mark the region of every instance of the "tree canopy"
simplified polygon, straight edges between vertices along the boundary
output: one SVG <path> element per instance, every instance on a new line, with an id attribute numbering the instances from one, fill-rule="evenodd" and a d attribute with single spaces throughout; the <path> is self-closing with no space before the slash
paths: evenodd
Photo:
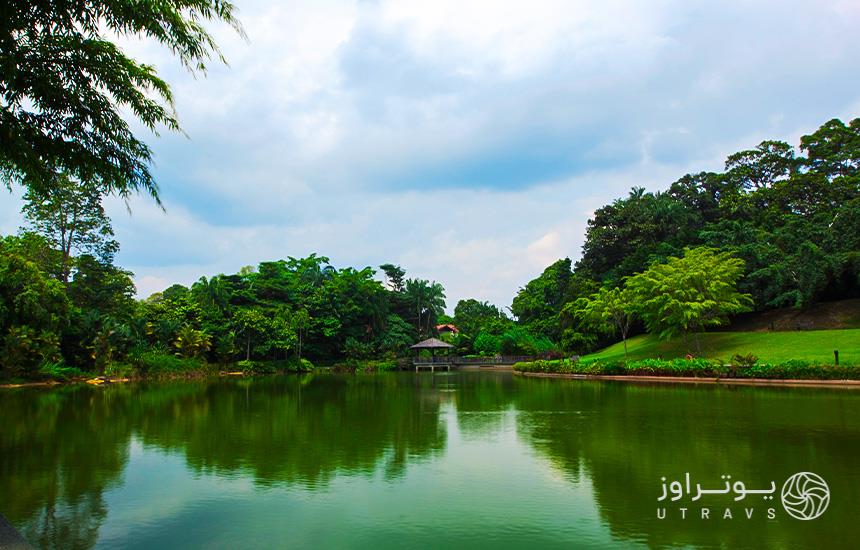
<path id="1" fill-rule="evenodd" d="M 514 299 L 513 313 L 534 332 L 547 335 L 566 349 L 584 352 L 612 342 L 611 336 L 595 334 L 573 304 L 578 300 L 587 299 L 600 287 L 621 288 L 626 278 L 649 269 L 652 264 L 666 264 L 669 258 L 682 258 L 687 248 L 706 247 L 728 253 L 743 261 L 737 290 L 752 297 L 752 309 L 758 312 L 781 307 L 807 308 L 817 302 L 860 296 L 860 135 L 860 118 L 847 123 L 834 118 L 801 139 L 799 149 L 781 141 L 767 140 L 750 149 L 728 155 L 723 172 L 698 172 L 684 175 L 663 191 L 649 192 L 640 187 L 596 211 L 588 223 L 581 259 L 570 268 L 566 259 L 552 264 L 542 275 L 525 285 Z M 642 330 L 634 321 L 631 331 Z"/>
<path id="2" fill-rule="evenodd" d="M 158 198 L 158 187 L 150 171 L 152 152 L 148 145 L 133 132 L 123 113 L 128 113 L 142 125 L 156 132 L 162 127 L 175 131 L 180 129 L 169 84 L 160 78 L 153 66 L 130 58 L 110 37 L 144 37 L 166 46 L 190 71 L 205 72 L 207 63 L 213 58 L 224 60 L 205 23 L 221 21 L 242 33 L 233 3 L 223 0 L 133 0 L 41 2 L 2 0 L 0 14 L 0 170 L 7 186 L 17 181 L 42 194 L 56 185 L 56 172 L 65 172 L 78 181 L 94 184 L 104 191 L 125 195 L 139 190 Z"/>
<path id="3" fill-rule="evenodd" d="M 60 251 L 60 278 L 66 284 L 70 275 L 72 254 L 88 254 L 96 257 L 106 264 L 112 263 L 114 255 L 119 248 L 119 244 L 113 239 L 114 233 L 110 220 L 105 213 L 102 203 L 102 191 L 89 182 L 77 183 L 63 173 L 56 175 L 55 183 L 43 191 L 29 190 L 24 195 L 25 203 L 22 212 L 29 225 L 29 229 L 44 236 L 52 247 Z"/>
<path id="4" fill-rule="evenodd" d="M 743 274 L 744 262 L 729 253 L 700 247 L 685 250 L 683 258 L 670 257 L 665 263 L 654 263 L 646 270 L 629 278 L 626 282 L 625 288 L 630 294 L 649 331 L 667 339 L 678 335 L 698 332 L 708 327 L 724 324 L 730 315 L 748 311 L 752 303 L 751 296 L 736 291 L 737 283 Z"/>

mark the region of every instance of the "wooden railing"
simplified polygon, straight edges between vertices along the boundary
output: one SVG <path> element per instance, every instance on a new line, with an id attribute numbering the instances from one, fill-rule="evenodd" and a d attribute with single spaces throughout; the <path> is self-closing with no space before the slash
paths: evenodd
<path id="1" fill-rule="evenodd" d="M 532 360 L 534 358 L 527 356 L 495 356 L 491 357 L 456 357 L 452 358 L 454 364 L 503 364 L 505 365 L 519 362 Z"/>
<path id="2" fill-rule="evenodd" d="M 472 357 L 444 356 L 443 355 L 431 357 L 417 357 L 413 359 L 413 364 L 431 365 L 440 364 L 463 365 L 512 365 L 517 362 L 534 360 L 531 356 L 504 356 L 482 357 Z"/>

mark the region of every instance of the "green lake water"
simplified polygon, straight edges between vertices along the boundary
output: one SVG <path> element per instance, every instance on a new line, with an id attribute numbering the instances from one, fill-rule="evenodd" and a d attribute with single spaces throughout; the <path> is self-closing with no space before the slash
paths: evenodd
<path id="1" fill-rule="evenodd" d="M 520 378 L 508 372 L 454 372 L 433 374 L 317 375 L 0 391 L 0 511 L 35 547 L 96 548 L 538 548 L 697 547 L 754 548 L 858 547 L 860 539 L 860 391 L 675 385 Z M 830 502 L 822 516 L 805 522 L 788 516 L 780 500 L 781 485 L 793 473 L 816 472 L 829 486 Z M 725 474 L 754 491 L 777 485 L 773 501 L 758 494 L 705 494 L 695 502 L 686 490 L 678 501 L 661 500 L 663 483 L 686 482 L 686 474 L 703 488 L 720 489 Z"/>

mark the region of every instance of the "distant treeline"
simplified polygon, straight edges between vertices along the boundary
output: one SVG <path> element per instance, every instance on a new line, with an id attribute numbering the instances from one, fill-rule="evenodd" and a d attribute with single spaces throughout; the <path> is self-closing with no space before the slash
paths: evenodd
<path id="1" fill-rule="evenodd" d="M 380 266 L 385 282 L 377 280 L 373 269 L 334 268 L 327 257 L 315 255 L 261 263 L 233 274 L 202 277 L 189 287 L 174 285 L 143 300 L 136 300 L 132 274 L 113 264 L 119 246 L 101 204 L 106 188 L 59 172 L 46 189 L 27 189 L 23 213 L 28 223 L 18 235 L 0 238 L 0 377 L 62 376 L 82 372 L 147 374 L 167 365 L 176 370 L 237 362 L 281 361 L 284 365 L 305 358 L 317 361 L 405 356 L 417 339 L 437 335 L 436 324 L 453 323 L 459 332 L 442 335 L 462 354 L 521 354 L 549 356 L 560 351 L 583 353 L 618 339 L 619 331 L 595 329 L 592 313 L 595 295 L 607 302 L 628 278 L 672 259 L 679 273 L 697 262 L 744 262 L 741 271 L 726 280 L 746 297 L 733 295 L 734 310 L 808 306 L 818 301 L 860 296 L 860 118 L 847 125 L 834 119 L 801 140 L 799 152 L 785 142 L 765 141 L 755 148 L 728 156 L 724 172 L 687 174 L 663 192 L 651 193 L 635 187 L 628 196 L 597 210 L 588 227 L 581 258 L 574 266 L 570 259 L 558 260 L 516 294 L 508 316 L 502 308 L 473 299 L 459 300 L 451 317 L 444 314 L 446 294 L 441 283 L 406 278 L 405 270 L 391 263 Z M 638 299 L 654 289 L 640 279 Z M 710 323 L 705 310 L 701 328 Z M 713 310 L 722 316 L 732 307 Z"/>
<path id="2" fill-rule="evenodd" d="M 835 118 L 801 139 L 799 151 L 782 141 L 765 141 L 753 149 L 732 154 L 726 159 L 724 172 L 689 173 L 670 185 L 667 191 L 654 193 L 635 187 L 629 195 L 597 210 L 589 222 L 581 259 L 575 265 L 568 259 L 558 260 L 518 292 L 511 309 L 521 325 L 534 334 L 546 336 L 567 350 L 584 352 L 619 339 L 619 333 L 596 334 L 587 316 L 577 314 L 576 301 L 593 296 L 601 288 L 621 287 L 627 278 L 671 257 L 683 257 L 685 248 L 708 247 L 729 253 L 745 262 L 737 289 L 751 297 L 754 312 L 783 307 L 805 308 L 816 302 L 860 296 L 860 118 L 846 124 Z"/>

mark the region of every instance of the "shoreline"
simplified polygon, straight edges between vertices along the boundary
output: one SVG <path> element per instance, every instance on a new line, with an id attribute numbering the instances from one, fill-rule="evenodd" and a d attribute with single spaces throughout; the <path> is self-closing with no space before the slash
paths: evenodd
<path id="1" fill-rule="evenodd" d="M 860 380 L 832 380 L 798 379 L 741 378 L 694 377 L 628 375 L 593 375 L 579 374 L 523 372 L 514 370 L 515 375 L 530 377 L 587 380 L 620 381 L 639 383 L 655 383 L 710 384 L 721 384 L 737 386 L 770 386 L 793 387 L 827 387 L 860 390 Z"/>
<path id="2" fill-rule="evenodd" d="M 114 377 L 106 376 L 82 377 L 72 378 L 65 380 L 37 380 L 17 382 L 0 382 L 0 390 L 10 389 L 66 386 L 77 385 L 106 386 L 117 384 L 148 382 L 166 382 L 183 380 L 194 380 L 222 378 L 276 376 L 317 373 L 342 374 L 375 374 L 383 372 L 411 372 L 411 369 L 399 369 L 395 371 L 370 371 L 355 369 L 350 370 L 337 366 L 329 366 L 325 367 L 317 367 L 312 371 L 288 371 L 265 373 L 258 373 L 239 371 L 204 372 L 198 371 L 151 376 Z M 511 370 L 498 368 L 494 370 Z M 465 370 L 479 370 L 478 368 Z"/>
<path id="3" fill-rule="evenodd" d="M 224 371 L 216 373 L 188 373 L 181 375 L 159 376 L 149 377 L 145 376 L 131 377 L 116 377 L 100 376 L 89 378 L 73 378 L 66 380 L 52 380 L 30 381 L 11 383 L 0 383 L 0 390 L 35 387 L 51 387 L 83 384 L 97 386 L 137 382 L 158 381 L 192 380 L 206 378 L 246 376 L 255 376 L 241 371 Z"/>
<path id="4" fill-rule="evenodd" d="M 508 368 L 471 367 L 457 370 L 476 371 L 498 371 L 513 372 L 513 375 L 536 378 L 546 378 L 579 380 L 619 381 L 637 383 L 694 384 L 720 384 L 734 386 L 822 387 L 850 389 L 860 390 L 860 380 L 791 379 L 760 378 L 696 377 L 643 375 L 597 375 L 564 373 L 524 372 Z M 229 371 L 205 376 L 148 377 L 132 378 L 123 377 L 109 378 L 75 379 L 64 381 L 51 380 L 14 383 L 0 383 L 0 390 L 36 387 L 52 387 L 79 384 L 94 385 L 98 386 L 155 380 L 167 381 L 180 379 L 215 378 L 245 376 L 252 377 L 256 375 L 239 371 Z M 294 373 L 276 373 L 280 374 L 296 374 Z"/>

